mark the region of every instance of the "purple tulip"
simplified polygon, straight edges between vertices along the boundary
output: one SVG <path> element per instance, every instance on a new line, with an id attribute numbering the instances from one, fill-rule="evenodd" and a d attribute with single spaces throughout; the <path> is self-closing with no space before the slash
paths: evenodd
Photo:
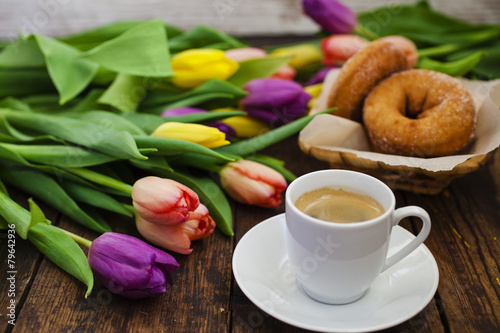
<path id="1" fill-rule="evenodd" d="M 167 109 L 163 111 L 160 115 L 163 117 L 175 117 L 182 116 L 195 113 L 204 113 L 208 111 L 202 109 L 190 107 L 179 107 L 177 108 Z M 222 132 L 226 134 L 226 140 L 230 140 L 236 135 L 236 131 L 230 126 L 220 121 L 216 121 L 205 125 L 209 126 L 214 127 L 218 129 Z"/>
<path id="2" fill-rule="evenodd" d="M 108 232 L 103 234 L 91 243 L 88 255 L 89 264 L 96 274 L 96 276 L 105 287 L 113 293 L 118 294 L 131 299 L 137 299 L 152 296 L 158 296 L 166 291 L 166 287 L 172 285 L 171 275 L 179 266 L 176 260 L 170 255 L 134 237 L 118 233 Z"/>
<path id="3" fill-rule="evenodd" d="M 326 31 L 332 34 L 347 34 L 351 33 L 358 22 L 356 15 L 352 10 L 340 2 L 335 0 L 303 0 L 303 11 Z"/>
<path id="4" fill-rule="evenodd" d="M 330 70 L 331 70 L 335 67 L 324 67 L 311 77 L 307 83 L 306 86 L 314 85 L 315 84 L 322 83 L 325 79 Z"/>
<path id="5" fill-rule="evenodd" d="M 274 79 L 254 79 L 248 82 L 244 88 L 249 94 L 240 102 L 244 110 L 251 116 L 266 122 L 272 126 L 277 127 L 295 120 L 305 114 L 308 109 L 307 104 L 312 97 L 304 91 L 302 86 L 294 81 L 279 79 Z"/>

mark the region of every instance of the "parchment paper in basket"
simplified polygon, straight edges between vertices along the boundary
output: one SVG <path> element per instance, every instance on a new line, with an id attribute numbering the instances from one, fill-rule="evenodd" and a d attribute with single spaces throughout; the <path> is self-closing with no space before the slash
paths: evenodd
<path id="1" fill-rule="evenodd" d="M 488 81 L 476 81 L 464 79 L 459 79 L 464 83 L 471 93 L 475 104 L 477 113 L 475 138 L 466 151 L 456 155 L 432 158 L 417 158 L 371 152 L 369 146 L 368 139 L 361 124 L 347 119 L 327 114 L 315 117 L 301 132 L 299 136 L 300 144 L 308 150 L 311 146 L 334 151 L 355 153 L 359 158 L 363 158 L 378 162 L 383 162 L 389 165 L 396 166 L 401 165 L 424 169 L 433 172 L 452 170 L 457 165 L 476 155 L 487 154 L 500 146 L 500 80 Z M 329 72 L 323 84 L 323 88 L 314 108 L 310 113 L 316 113 L 322 110 L 326 110 L 326 100 L 329 92 L 339 73 L 338 68 Z"/>

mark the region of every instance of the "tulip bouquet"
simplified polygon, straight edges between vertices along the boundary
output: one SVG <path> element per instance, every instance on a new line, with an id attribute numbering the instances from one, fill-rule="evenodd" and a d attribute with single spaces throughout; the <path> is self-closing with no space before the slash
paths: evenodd
<path id="1" fill-rule="evenodd" d="M 498 56 L 500 27 L 491 25 L 476 26 L 446 17 L 430 9 L 426 2 L 400 7 L 388 24 L 373 25 L 389 7 L 356 15 L 341 3 L 333 0 L 303 0 L 304 11 L 323 28 L 322 38 L 308 43 L 259 49 L 210 27 L 200 26 L 184 31 L 159 20 L 115 23 L 74 35 L 56 38 L 34 34 L 0 45 L 0 180 L 26 193 L 97 233 L 95 241 L 87 240 L 52 225 L 31 198 L 28 211 L 9 198 L 6 187 L 0 183 L 0 228 L 14 228 L 20 238 L 30 241 L 52 261 L 87 285 L 87 295 L 92 290 L 94 275 L 112 292 L 131 298 L 162 294 L 172 282 L 171 275 L 179 266 L 171 255 L 131 236 L 114 233 L 101 213 L 106 210 L 130 218 L 147 241 L 168 251 L 183 254 L 192 253 L 191 242 L 210 236 L 217 227 L 224 235 L 233 236 L 231 210 L 227 196 L 241 203 L 271 207 L 280 206 L 282 193 L 294 177 L 279 160 L 258 154 L 260 150 L 298 132 L 315 116 L 308 113 L 321 89 L 321 82 L 332 67 L 339 66 L 371 39 L 387 38 L 405 50 L 410 64 L 461 75 L 467 72 L 477 76 L 500 77 L 497 65 L 490 57 Z M 86 256 L 79 245 L 89 249 Z"/>
<path id="2" fill-rule="evenodd" d="M 306 115 L 314 94 L 292 80 L 300 63 L 309 59 L 292 62 L 289 52 L 277 49 L 272 55 L 261 49 L 249 47 L 236 39 L 212 28 L 200 26 L 186 32 L 153 19 L 153 21 L 116 23 L 75 35 L 57 38 L 38 35 L 22 36 L 17 40 L 2 45 L 0 55 L 0 180 L 30 195 L 30 210 L 26 210 L 10 198 L 5 187 L 1 185 L 0 227 L 15 229 L 20 237 L 30 241 L 57 265 L 87 284 L 87 294 L 92 290 L 94 275 L 112 292 L 131 298 L 161 294 L 171 282 L 170 274 L 179 266 L 172 256 L 133 237 L 114 233 L 101 213 L 106 210 L 133 219 L 139 233 L 149 242 L 171 252 L 186 254 L 192 253 L 191 242 L 207 237 L 217 228 L 225 235 L 232 236 L 232 214 L 227 196 L 246 204 L 275 207 L 281 203 L 281 194 L 294 176 L 277 159 L 256 154 L 260 150 L 301 130 L 314 117 Z M 50 224 L 34 200 L 43 202 L 77 222 L 101 235 L 92 242 Z M 320 61 L 319 49 L 315 49 L 314 61 Z M 88 249 L 88 259 L 77 243 Z"/>

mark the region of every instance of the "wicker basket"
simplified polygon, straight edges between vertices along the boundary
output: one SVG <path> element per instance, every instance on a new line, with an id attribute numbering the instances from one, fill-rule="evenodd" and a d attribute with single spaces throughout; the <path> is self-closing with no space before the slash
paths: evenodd
<path id="1" fill-rule="evenodd" d="M 381 180 L 393 189 L 425 194 L 438 194 L 455 179 L 477 170 L 485 164 L 494 152 L 474 156 L 459 164 L 453 170 L 445 171 L 433 172 L 420 168 L 403 165 L 392 166 L 382 162 L 377 162 L 367 159 L 358 157 L 355 153 L 334 151 L 317 147 L 305 147 L 299 140 L 299 145 L 302 151 L 318 159 L 329 163 L 331 168 L 346 169 L 365 173 L 373 176 Z"/>

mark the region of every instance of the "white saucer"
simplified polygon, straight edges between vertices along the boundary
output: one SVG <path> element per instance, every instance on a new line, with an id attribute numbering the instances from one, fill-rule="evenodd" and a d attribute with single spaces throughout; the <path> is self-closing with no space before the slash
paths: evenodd
<path id="1" fill-rule="evenodd" d="M 404 322 L 419 313 L 432 299 L 437 289 L 439 277 L 438 267 L 432 254 L 423 244 L 403 260 L 382 273 L 374 282 L 366 294 L 358 301 L 345 305 L 330 305 L 318 302 L 309 297 L 297 286 L 288 261 L 285 245 L 286 225 L 284 213 L 261 222 L 250 230 L 240 239 L 233 253 L 233 272 L 236 280 L 243 293 L 257 306 L 270 315 L 288 324 L 305 329 L 323 332 L 367 332 L 385 329 Z M 416 237 L 402 227 L 396 226 L 392 232 L 389 249 L 389 254 L 393 253 Z"/>

